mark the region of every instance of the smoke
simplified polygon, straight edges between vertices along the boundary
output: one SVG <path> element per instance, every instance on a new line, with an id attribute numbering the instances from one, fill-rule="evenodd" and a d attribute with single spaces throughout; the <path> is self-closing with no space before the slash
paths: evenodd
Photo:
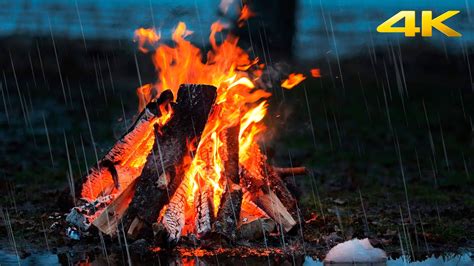
<path id="1" fill-rule="evenodd" d="M 227 14 L 228 11 L 230 6 L 233 4 L 234 0 L 221 0 L 220 4 L 219 5 L 219 9 L 223 14 Z"/>

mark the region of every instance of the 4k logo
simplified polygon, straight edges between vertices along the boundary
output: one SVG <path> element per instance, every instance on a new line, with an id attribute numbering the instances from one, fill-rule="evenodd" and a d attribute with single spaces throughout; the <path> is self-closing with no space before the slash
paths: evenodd
<path id="1" fill-rule="evenodd" d="M 422 19 L 421 28 L 416 26 L 416 11 L 401 11 L 396 14 L 381 24 L 377 27 L 377 31 L 381 33 L 404 33 L 406 37 L 413 37 L 421 31 L 421 36 L 426 37 L 431 37 L 433 29 L 434 28 L 449 37 L 459 37 L 463 35 L 444 24 L 445 21 L 461 12 L 452 10 L 444 13 L 434 18 L 433 17 L 432 11 L 421 11 Z M 403 19 L 405 20 L 405 25 L 402 27 L 394 27 L 395 23 Z"/>

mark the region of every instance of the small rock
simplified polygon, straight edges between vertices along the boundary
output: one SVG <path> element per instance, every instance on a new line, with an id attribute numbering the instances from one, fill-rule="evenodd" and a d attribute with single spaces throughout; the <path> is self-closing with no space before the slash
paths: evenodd
<path id="1" fill-rule="evenodd" d="M 387 230 L 384 235 L 385 236 L 393 236 L 397 235 L 398 232 L 396 230 L 392 230 L 388 229 Z"/>
<path id="2" fill-rule="evenodd" d="M 343 205 L 347 202 L 339 198 L 335 198 L 337 199 L 333 200 L 333 202 L 340 205 Z"/>
<path id="3" fill-rule="evenodd" d="M 72 227 L 68 227 L 66 230 L 66 235 L 70 238 L 74 240 L 80 240 L 80 233 L 76 228 Z"/>
<path id="4" fill-rule="evenodd" d="M 134 254 L 142 256 L 147 254 L 150 250 L 150 244 L 144 239 L 140 239 L 138 240 L 137 240 L 130 245 L 130 252 L 132 252 Z"/>
<path id="5" fill-rule="evenodd" d="M 335 231 L 327 236 L 323 236 L 323 238 L 327 245 L 332 246 L 343 241 L 343 240 L 340 236 L 339 237 Z"/>

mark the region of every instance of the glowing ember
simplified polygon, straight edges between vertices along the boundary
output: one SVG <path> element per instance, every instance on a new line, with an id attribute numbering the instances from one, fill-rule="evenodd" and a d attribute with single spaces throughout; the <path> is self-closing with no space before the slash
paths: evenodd
<path id="1" fill-rule="evenodd" d="M 245 24 L 243 23 L 250 18 L 255 16 L 255 14 L 251 11 L 247 5 L 244 5 L 241 10 L 241 12 L 239 17 L 237 21 L 239 27 L 241 27 Z"/>
<path id="2" fill-rule="evenodd" d="M 319 68 L 315 68 L 310 70 L 311 74 L 312 77 L 316 78 L 320 78 L 321 76 L 320 70 Z"/>
<path id="3" fill-rule="evenodd" d="M 102 232 L 111 236 L 117 233 L 117 225 L 123 221 L 127 228 L 126 236 L 134 239 L 151 229 L 156 242 L 169 246 L 177 244 L 181 236 L 191 233 L 201 240 L 216 234 L 232 240 L 238 238 L 237 230 L 243 230 L 249 239 L 261 231 L 272 232 L 280 224 L 280 233 L 288 232 L 297 224 L 291 212 L 295 211 L 296 201 L 283 180 L 285 176 L 306 173 L 305 167 L 280 168 L 269 165 L 257 142 L 266 128 L 263 122 L 268 108 L 267 98 L 272 95 L 258 86 L 265 67 L 257 58 L 252 59 L 238 44 L 238 38 L 229 33 L 224 39 L 216 40 L 216 34 L 226 31 L 228 26 L 218 21 L 211 25 L 209 38 L 210 50 L 205 54 L 185 38 L 192 34 L 183 22 L 179 23 L 172 34 L 173 45 L 167 45 L 160 41 L 162 36 L 153 29 L 136 29 L 134 38 L 141 52 L 150 53 L 157 75 L 157 83 L 141 85 L 136 91 L 139 101 L 138 110 L 140 114 L 131 128 L 91 170 L 77 193 L 70 191 L 79 206 L 72 209 L 66 220 L 81 230 L 86 230 L 91 223 Z M 290 90 L 305 79 L 305 75 L 293 73 L 280 85 Z M 244 4 L 238 19 L 238 26 L 255 14 Z M 312 77 L 320 76 L 319 69 L 312 69 Z M 159 157 L 161 167 L 156 166 Z"/>
<path id="4" fill-rule="evenodd" d="M 158 76 L 157 84 L 148 84 L 138 89 L 142 109 L 144 104 L 165 89 L 170 89 L 176 95 L 179 85 L 189 83 L 214 85 L 217 89 L 217 98 L 215 107 L 209 118 L 192 161 L 186 172 L 184 182 L 188 182 L 186 204 L 186 228 L 193 228 L 192 223 L 194 214 L 194 198 L 198 191 L 209 189 L 212 193 L 213 215 L 216 216 L 227 181 L 223 174 L 225 156 L 223 135 L 226 129 L 240 125 L 239 140 L 239 163 L 244 167 L 251 167 L 250 160 L 252 156 L 260 157 L 260 150 L 256 143 L 259 135 L 265 128 L 262 121 L 267 111 L 267 105 L 264 99 L 272 95 L 264 90 L 256 88 L 254 82 L 260 78 L 262 65 L 257 65 L 258 60 L 251 60 L 246 52 L 237 45 L 238 38 L 229 34 L 222 43 L 216 43 L 215 34 L 225 29 L 227 25 L 217 22 L 211 25 L 211 33 L 209 38 L 212 48 L 208 53 L 204 62 L 200 49 L 195 46 L 184 38 L 190 34 L 184 23 L 179 23 L 171 38 L 176 44 L 172 47 L 160 43 L 153 54 L 153 60 Z M 139 40 L 148 40 L 149 30 L 141 30 L 136 32 Z M 242 11 L 241 19 L 246 19 L 253 15 L 245 5 Z M 145 36 L 139 34 L 144 32 Z"/>
<path id="5" fill-rule="evenodd" d="M 281 83 L 282 88 L 291 89 L 307 78 L 302 74 L 291 73 L 288 78 Z"/>

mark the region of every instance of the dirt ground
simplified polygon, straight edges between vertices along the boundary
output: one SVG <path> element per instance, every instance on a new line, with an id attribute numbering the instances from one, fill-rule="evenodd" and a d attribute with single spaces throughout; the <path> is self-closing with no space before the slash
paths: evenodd
<path id="1" fill-rule="evenodd" d="M 331 247 L 344 240 L 369 237 L 374 245 L 382 248 L 393 256 L 408 254 L 415 258 L 434 253 L 474 251 L 474 179 L 473 175 L 474 135 L 473 131 L 474 95 L 466 58 L 473 54 L 448 54 L 425 43 L 416 44 L 381 48 L 370 54 L 363 51 L 356 55 L 336 61 L 324 57 L 313 62 L 289 62 L 273 65 L 285 69 L 296 65 L 295 71 L 306 73 L 313 67 L 321 67 L 322 79 L 306 79 L 304 84 L 290 91 L 285 91 L 276 86 L 272 89 L 271 110 L 267 118 L 268 131 L 264 143 L 273 163 L 280 166 L 303 165 L 311 169 L 312 175 L 294 178 L 294 191 L 299 195 L 300 221 L 302 228 L 290 233 L 282 244 L 280 236 L 269 236 L 267 244 L 274 249 L 261 250 L 277 257 L 304 253 L 321 257 Z M 39 250 L 51 250 L 58 253 L 69 251 L 103 252 L 100 238 L 94 234 L 78 242 L 67 238 L 61 225 L 66 211 L 59 208 L 56 199 L 68 182 L 68 171 L 77 180 L 110 147 L 132 122 L 137 106 L 135 89 L 141 83 L 153 82 L 156 78 L 148 55 L 135 53 L 134 45 L 128 41 L 89 41 L 86 51 L 81 40 L 56 40 L 57 62 L 50 39 L 7 38 L 0 40 L 1 91 L 0 120 L 0 185 L 1 194 L 0 249 L 12 250 L 12 235 L 21 257 Z M 266 243 L 242 241 L 241 246 L 264 248 Z M 104 239 L 106 246 L 112 249 L 119 247 L 117 240 Z M 249 253 L 243 247 L 240 251 L 231 251 L 234 255 Z M 183 254 L 191 254 L 183 247 Z"/>

